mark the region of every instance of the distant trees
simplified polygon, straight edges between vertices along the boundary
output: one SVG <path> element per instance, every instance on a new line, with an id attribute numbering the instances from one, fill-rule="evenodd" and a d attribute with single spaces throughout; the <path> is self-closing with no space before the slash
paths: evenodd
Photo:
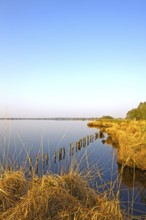
<path id="1" fill-rule="evenodd" d="M 140 120 L 141 119 L 146 120 L 146 102 L 141 102 L 138 106 L 138 107 L 131 110 L 127 112 L 126 118 L 129 119 L 133 119 Z"/>
<path id="2" fill-rule="evenodd" d="M 115 119 L 111 116 L 107 115 L 106 116 L 102 116 L 101 120 L 102 119 Z"/>

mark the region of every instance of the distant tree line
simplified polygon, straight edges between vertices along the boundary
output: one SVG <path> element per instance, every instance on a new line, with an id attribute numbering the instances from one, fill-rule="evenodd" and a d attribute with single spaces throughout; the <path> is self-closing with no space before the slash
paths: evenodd
<path id="1" fill-rule="evenodd" d="M 127 112 L 126 118 L 129 119 L 141 120 L 140 119 L 146 120 L 146 102 L 141 102 L 138 106 L 138 107 L 131 110 Z"/>
<path id="2" fill-rule="evenodd" d="M 103 115 L 101 119 L 115 119 L 113 117 L 108 115 L 104 115 L 104 117 Z"/>

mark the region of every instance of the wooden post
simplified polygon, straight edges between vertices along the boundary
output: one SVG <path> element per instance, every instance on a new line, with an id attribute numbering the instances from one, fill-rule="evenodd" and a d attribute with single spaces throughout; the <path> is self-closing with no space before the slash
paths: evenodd
<path id="1" fill-rule="evenodd" d="M 87 136 L 87 147 L 89 144 L 89 136 Z"/>
<path id="2" fill-rule="evenodd" d="M 59 156 L 58 154 L 59 158 L 59 161 L 62 160 L 62 148 L 60 148 L 59 151 Z"/>
<path id="3" fill-rule="evenodd" d="M 84 137 L 83 140 L 83 147 L 86 147 L 86 137 Z"/>

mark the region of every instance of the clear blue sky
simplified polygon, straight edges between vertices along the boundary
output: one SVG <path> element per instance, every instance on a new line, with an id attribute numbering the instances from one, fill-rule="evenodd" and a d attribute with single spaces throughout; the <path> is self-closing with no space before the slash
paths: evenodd
<path id="1" fill-rule="evenodd" d="M 127 111 L 135 107 L 141 102 L 146 101 L 146 0 L 0 0 L 0 116 L 6 115 L 15 117 L 35 116 L 42 117 L 71 116 L 99 117 L 103 115 L 111 115 L 115 117 L 125 117 Z"/>

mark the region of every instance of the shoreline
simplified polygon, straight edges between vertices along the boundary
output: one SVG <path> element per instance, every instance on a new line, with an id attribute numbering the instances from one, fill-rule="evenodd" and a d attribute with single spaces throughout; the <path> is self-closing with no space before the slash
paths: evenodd
<path id="1" fill-rule="evenodd" d="M 88 122 L 88 126 L 91 127 L 99 128 L 101 132 L 106 132 L 109 136 L 111 141 L 111 145 L 112 145 L 117 148 L 117 162 L 125 166 L 137 168 L 143 170 L 141 171 L 146 171 L 146 159 L 145 161 L 146 155 L 146 121 L 144 120 L 134 121 L 136 120 L 107 120 L 103 119 L 101 120 L 96 120 Z"/>

